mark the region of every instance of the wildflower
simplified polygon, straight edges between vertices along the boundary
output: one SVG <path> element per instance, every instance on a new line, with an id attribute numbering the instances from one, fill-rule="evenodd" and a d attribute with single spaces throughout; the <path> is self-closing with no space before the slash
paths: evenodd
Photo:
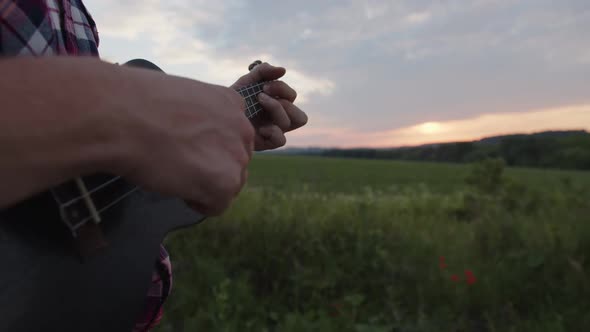
<path id="1" fill-rule="evenodd" d="M 451 279 L 452 281 L 457 282 L 460 280 L 459 276 L 455 274 L 453 274 L 452 276 L 451 274 Z"/>
<path id="2" fill-rule="evenodd" d="M 475 276 L 474 276 L 472 271 L 468 270 L 465 270 L 466 280 L 467 283 L 470 284 L 470 285 L 475 283 L 476 281 L 476 280 Z"/>
<path id="3" fill-rule="evenodd" d="M 439 265 L 440 269 L 443 269 L 447 267 L 447 264 L 445 262 L 445 258 L 442 256 L 440 256 L 439 259 Z"/>

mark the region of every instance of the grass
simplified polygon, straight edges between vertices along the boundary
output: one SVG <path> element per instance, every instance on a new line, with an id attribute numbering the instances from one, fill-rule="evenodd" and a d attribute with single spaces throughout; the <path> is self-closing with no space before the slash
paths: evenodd
<path id="1" fill-rule="evenodd" d="M 464 180 L 471 168 L 467 165 L 440 163 L 428 163 L 396 161 L 328 158 L 316 157 L 258 155 L 252 160 L 250 172 L 249 186 L 269 188 L 286 191 L 300 191 L 306 187 L 311 191 L 329 193 L 340 192 L 356 193 L 367 187 L 377 190 L 394 192 L 399 189 L 412 188 L 418 185 L 427 186 L 430 191 L 443 193 L 459 189 L 464 186 Z M 507 175 L 519 179 L 529 186 L 539 188 L 559 186 L 564 179 L 568 178 L 582 186 L 590 187 L 590 172 L 515 168 L 506 170 Z"/>
<path id="2" fill-rule="evenodd" d="M 250 179 L 246 189 L 228 212 L 197 227 L 172 234 L 167 240 L 175 271 L 174 288 L 163 320 L 157 331 L 514 331 L 580 331 L 590 325 L 590 280 L 588 275 L 590 247 L 590 173 L 515 169 L 505 170 L 495 162 L 475 166 L 301 157 L 257 156 L 252 162 Z M 466 269 L 475 275 L 475 283 L 466 283 Z M 461 280 L 453 282 L 452 274 Z"/>

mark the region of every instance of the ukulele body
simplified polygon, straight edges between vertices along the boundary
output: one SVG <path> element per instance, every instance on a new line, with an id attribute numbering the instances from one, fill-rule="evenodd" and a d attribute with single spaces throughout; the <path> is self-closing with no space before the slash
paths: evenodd
<path id="1" fill-rule="evenodd" d="M 127 197 L 121 205 L 102 214 L 102 230 L 108 246 L 87 257 L 80 256 L 68 229 L 61 224 L 58 211 L 52 205 L 51 197 L 46 193 L 0 214 L 0 260 L 2 264 L 0 275 L 0 331 L 22 332 L 53 331 L 131 331 L 143 308 L 160 245 L 167 233 L 173 229 L 198 223 L 203 217 L 188 208 L 183 201 L 137 190 Z"/>
<path id="2" fill-rule="evenodd" d="M 120 202 L 100 212 L 101 223 L 93 226 L 100 229 L 101 239 L 105 246 L 84 254 L 79 250 L 80 238 L 72 237 L 72 232 L 64 223 L 54 195 L 47 191 L 0 212 L 0 332 L 38 332 L 42 331 L 79 332 L 131 332 L 145 303 L 160 245 L 168 233 L 176 229 L 196 224 L 204 220 L 204 216 L 192 210 L 182 200 L 140 190 L 122 179 L 119 187 L 135 187 Z M 124 65 L 162 71 L 157 66 L 143 59 L 135 59 Z M 108 200 L 117 198 L 107 192 L 97 199 Z"/>

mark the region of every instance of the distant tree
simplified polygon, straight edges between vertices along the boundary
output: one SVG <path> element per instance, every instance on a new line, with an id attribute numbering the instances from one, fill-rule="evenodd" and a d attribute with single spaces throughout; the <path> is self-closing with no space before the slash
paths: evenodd
<path id="1" fill-rule="evenodd" d="M 512 135 L 488 138 L 477 142 L 460 142 L 413 147 L 385 149 L 331 149 L 325 151 L 321 154 L 325 156 L 359 158 L 444 162 L 471 163 L 493 158 L 502 158 L 508 166 L 517 166 L 555 168 L 590 170 L 590 134 L 582 131 L 576 131 L 570 132 L 561 131 L 557 132 L 540 133 L 529 135 Z"/>

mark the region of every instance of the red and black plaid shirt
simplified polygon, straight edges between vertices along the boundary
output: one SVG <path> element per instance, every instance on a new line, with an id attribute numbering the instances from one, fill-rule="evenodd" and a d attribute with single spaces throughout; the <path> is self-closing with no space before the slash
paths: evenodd
<path id="1" fill-rule="evenodd" d="M 96 24 L 87 10 L 81 0 L 0 0 L 0 56 L 42 56 L 57 55 L 80 56 L 99 56 L 98 48 L 99 40 Z M 152 278 L 152 285 L 148 292 L 144 310 L 133 331 L 147 331 L 161 320 L 162 312 L 162 305 L 169 293 L 172 281 L 170 259 L 165 249 L 161 246 L 160 255 L 156 259 L 156 264 Z"/>

